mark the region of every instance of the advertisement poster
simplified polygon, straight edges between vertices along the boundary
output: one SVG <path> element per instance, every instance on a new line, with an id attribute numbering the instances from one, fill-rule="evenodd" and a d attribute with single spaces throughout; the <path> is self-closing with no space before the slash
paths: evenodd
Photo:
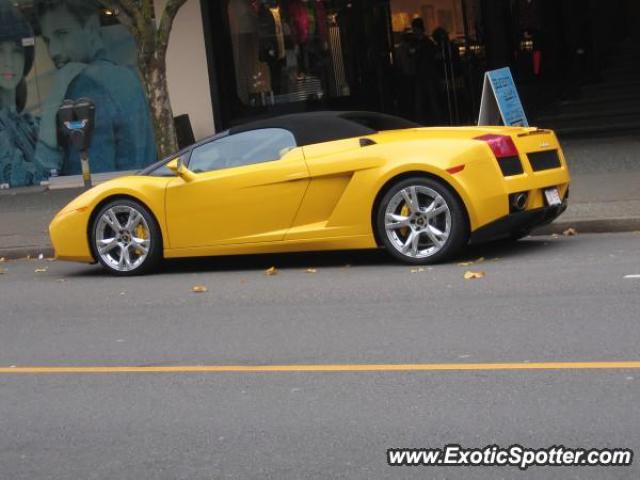
<path id="1" fill-rule="evenodd" d="M 9 188 L 37 185 L 53 176 L 77 175 L 81 173 L 79 154 L 58 132 L 57 111 L 65 99 L 76 100 L 86 96 L 96 103 L 96 126 L 89 154 L 92 173 L 101 173 L 139 169 L 155 161 L 156 153 L 152 122 L 143 85 L 135 67 L 136 49 L 133 37 L 93 0 L 0 0 L 0 187 Z"/>

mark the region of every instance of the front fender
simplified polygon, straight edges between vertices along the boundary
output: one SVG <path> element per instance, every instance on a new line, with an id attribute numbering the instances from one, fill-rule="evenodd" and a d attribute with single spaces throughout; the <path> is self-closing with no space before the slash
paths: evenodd
<path id="1" fill-rule="evenodd" d="M 88 238 L 90 223 L 97 209 L 111 198 L 120 197 L 129 197 L 142 203 L 148 208 L 157 220 L 166 247 L 168 248 L 168 233 L 166 229 L 165 212 L 165 196 L 166 186 L 172 178 L 160 177 L 131 176 L 116 179 L 99 185 L 83 193 L 74 199 L 55 216 L 49 227 L 50 236 L 58 258 L 68 260 L 87 262 L 95 261 L 91 253 Z"/>

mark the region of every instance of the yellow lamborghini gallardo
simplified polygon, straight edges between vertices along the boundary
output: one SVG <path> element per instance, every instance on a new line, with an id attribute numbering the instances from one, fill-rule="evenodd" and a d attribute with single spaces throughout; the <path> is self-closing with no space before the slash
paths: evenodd
<path id="1" fill-rule="evenodd" d="M 413 265 L 445 261 L 470 242 L 525 236 L 533 228 L 550 222 L 566 209 L 570 178 L 567 165 L 555 134 L 547 129 L 511 127 L 467 127 L 423 128 L 399 118 L 370 112 L 320 112 L 283 116 L 236 127 L 205 140 L 136 174 L 106 182 L 80 195 L 56 215 L 49 228 L 58 259 L 100 264 L 115 274 L 128 275 L 148 272 L 164 258 L 305 251 L 383 248 L 399 260 Z"/>

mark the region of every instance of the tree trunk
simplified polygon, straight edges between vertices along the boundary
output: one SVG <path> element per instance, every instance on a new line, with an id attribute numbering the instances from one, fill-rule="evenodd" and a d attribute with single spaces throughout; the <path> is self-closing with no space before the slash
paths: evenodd
<path id="1" fill-rule="evenodd" d="M 178 151 L 178 147 L 175 127 L 173 118 L 173 114 L 168 91 L 168 83 L 166 77 L 166 66 L 164 58 L 158 59 L 155 55 L 145 62 L 140 62 L 140 68 L 148 99 L 155 134 L 158 153 L 158 158 L 164 158 Z"/>
<path id="2" fill-rule="evenodd" d="M 165 158 L 177 152 L 178 147 L 172 109 L 169 97 L 166 75 L 166 56 L 170 35 L 175 17 L 177 13 L 187 0 L 167 0 L 158 26 L 155 19 L 154 4 L 153 0 L 98 0 L 104 7 L 116 12 L 121 23 L 130 31 L 136 42 L 138 50 L 138 66 L 146 91 L 156 138 L 158 157 Z"/>

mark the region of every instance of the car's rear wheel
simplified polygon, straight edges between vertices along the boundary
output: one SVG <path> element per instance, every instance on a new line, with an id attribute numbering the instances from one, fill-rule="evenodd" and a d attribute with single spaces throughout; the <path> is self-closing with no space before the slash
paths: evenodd
<path id="1" fill-rule="evenodd" d="M 105 269 L 114 274 L 123 276 L 145 274 L 157 266 L 162 256 L 162 239 L 160 230 L 155 219 L 148 209 L 138 202 L 127 199 L 117 199 L 103 206 L 95 217 L 91 232 L 92 249 L 95 257 Z"/>
<path id="2" fill-rule="evenodd" d="M 469 232 L 466 212 L 462 203 L 449 187 L 439 181 L 429 178 L 413 177 L 398 182 L 389 189 L 380 201 L 376 217 L 376 225 L 378 237 L 387 251 L 397 259 L 410 264 L 428 264 L 446 260 L 452 257 L 468 242 Z"/>

